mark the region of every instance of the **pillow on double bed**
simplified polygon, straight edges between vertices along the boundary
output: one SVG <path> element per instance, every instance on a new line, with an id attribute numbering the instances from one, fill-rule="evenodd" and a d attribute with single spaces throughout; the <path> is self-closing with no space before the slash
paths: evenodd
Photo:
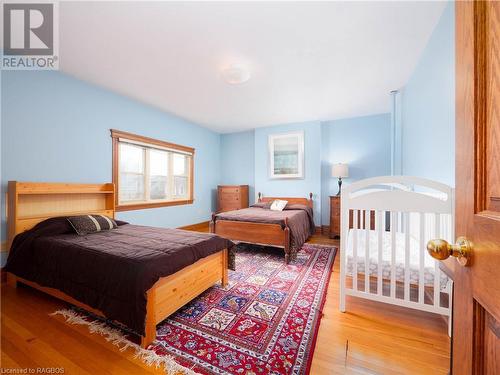
<path id="1" fill-rule="evenodd" d="M 72 216 L 67 218 L 67 219 L 75 231 L 79 235 L 87 235 L 87 234 L 101 231 L 114 229 L 117 228 L 117 223 L 113 219 L 108 217 L 104 215 L 81 215 L 79 216 Z"/>
<path id="2" fill-rule="evenodd" d="M 266 209 L 270 209 L 272 202 L 257 202 L 250 206 L 253 207 Z"/>
<path id="3" fill-rule="evenodd" d="M 283 200 L 278 200 L 278 199 L 273 201 L 270 207 L 270 210 L 277 211 L 283 211 L 286 206 L 288 202 L 289 201 Z"/>

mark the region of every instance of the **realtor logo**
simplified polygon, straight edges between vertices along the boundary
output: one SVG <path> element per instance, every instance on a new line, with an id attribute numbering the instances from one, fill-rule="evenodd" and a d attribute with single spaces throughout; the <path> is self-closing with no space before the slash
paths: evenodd
<path id="1" fill-rule="evenodd" d="M 56 32 L 58 29 L 55 24 L 55 3 L 3 3 L 3 44 L 2 69 L 23 69 L 21 70 L 31 69 L 58 69 L 58 58 L 55 54 L 56 50 Z"/>

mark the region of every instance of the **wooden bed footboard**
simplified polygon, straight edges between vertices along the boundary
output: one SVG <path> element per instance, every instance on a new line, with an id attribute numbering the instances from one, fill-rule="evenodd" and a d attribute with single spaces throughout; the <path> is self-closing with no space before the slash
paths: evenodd
<path id="1" fill-rule="evenodd" d="M 285 262 L 288 264 L 290 260 L 290 230 L 285 219 L 285 225 L 284 229 L 280 224 L 274 224 L 247 222 L 240 221 L 220 220 L 216 220 L 215 215 L 213 215 L 210 225 L 210 232 L 231 240 L 264 245 L 283 247 L 285 255 Z"/>
<path id="2" fill-rule="evenodd" d="M 226 248 L 216 253 L 201 259 L 195 263 L 171 275 L 159 279 L 147 293 L 147 312 L 145 320 L 145 336 L 141 337 L 141 347 L 145 348 L 156 339 L 156 325 L 203 292 L 219 281 L 226 287 L 228 280 L 228 253 Z M 42 286 L 36 283 L 18 277 L 7 272 L 7 283 L 14 288 L 19 282 L 76 306 L 99 316 L 106 317 L 102 312 L 76 300 L 72 297 L 56 289 Z"/>
<path id="3" fill-rule="evenodd" d="M 159 279 L 148 292 L 147 313 L 145 327 L 145 335 L 141 340 L 141 346 L 145 348 L 156 338 L 156 325 L 203 292 L 219 281 L 221 281 L 223 287 L 227 285 L 228 281 L 228 250 L 224 249 L 219 252 L 199 260 L 195 263 L 169 276 Z"/>

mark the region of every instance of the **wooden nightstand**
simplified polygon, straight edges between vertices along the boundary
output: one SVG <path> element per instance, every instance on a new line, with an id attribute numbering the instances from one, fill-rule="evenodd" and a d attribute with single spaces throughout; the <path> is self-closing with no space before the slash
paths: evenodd
<path id="1" fill-rule="evenodd" d="M 330 196 L 330 229 L 329 234 L 330 238 L 340 238 L 340 196 Z"/>

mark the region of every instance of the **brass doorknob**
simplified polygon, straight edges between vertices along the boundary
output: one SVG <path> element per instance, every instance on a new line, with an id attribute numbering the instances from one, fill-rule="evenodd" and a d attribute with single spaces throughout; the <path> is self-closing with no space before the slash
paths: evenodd
<path id="1" fill-rule="evenodd" d="M 446 241 L 441 239 L 437 239 L 431 240 L 427 243 L 427 250 L 430 255 L 434 258 L 438 260 L 444 260 L 451 256 L 455 257 L 461 266 L 466 266 L 470 263 L 470 259 L 472 254 L 472 245 L 470 241 L 464 237 L 459 237 L 454 245 L 450 244 Z"/>

